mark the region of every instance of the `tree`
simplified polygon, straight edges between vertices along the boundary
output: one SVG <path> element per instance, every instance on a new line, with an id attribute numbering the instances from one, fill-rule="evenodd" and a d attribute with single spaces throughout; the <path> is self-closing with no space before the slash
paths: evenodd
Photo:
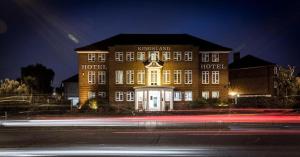
<path id="1" fill-rule="evenodd" d="M 41 64 L 36 64 L 34 65 L 30 65 L 26 67 L 22 67 L 21 70 L 21 78 L 29 87 L 30 85 L 31 92 L 36 93 L 51 93 L 53 89 L 52 84 L 55 74 L 53 70 L 48 68 Z"/>
<path id="2" fill-rule="evenodd" d="M 278 71 L 276 76 L 275 77 L 275 81 L 277 82 L 278 88 L 278 92 L 279 96 L 286 96 L 294 94 L 296 92 L 297 84 L 296 77 L 294 75 L 295 67 L 289 65 L 288 68 L 285 68 L 281 66 L 278 66 L 276 67 Z"/>
<path id="3" fill-rule="evenodd" d="M 3 81 L 2 79 L 0 82 L 0 93 L 1 95 L 5 95 L 22 94 L 27 94 L 29 93 L 28 86 L 23 83 L 21 83 L 15 80 L 6 79 Z"/>

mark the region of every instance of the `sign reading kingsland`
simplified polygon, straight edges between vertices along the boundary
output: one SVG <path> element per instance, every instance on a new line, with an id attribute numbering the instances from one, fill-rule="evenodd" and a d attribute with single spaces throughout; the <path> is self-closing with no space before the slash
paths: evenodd
<path id="1" fill-rule="evenodd" d="M 166 46 L 138 46 L 137 49 L 139 51 L 169 51 L 172 49 L 170 47 Z"/>

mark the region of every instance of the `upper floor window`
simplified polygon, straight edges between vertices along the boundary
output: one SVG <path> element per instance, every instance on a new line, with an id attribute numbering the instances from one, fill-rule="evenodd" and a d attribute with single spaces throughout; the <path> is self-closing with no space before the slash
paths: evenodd
<path id="1" fill-rule="evenodd" d="M 209 53 L 202 53 L 202 62 L 209 62 Z"/>
<path id="2" fill-rule="evenodd" d="M 209 84 L 209 71 L 202 71 L 202 84 Z"/>
<path id="3" fill-rule="evenodd" d="M 212 84 L 219 84 L 219 71 L 212 71 Z"/>
<path id="4" fill-rule="evenodd" d="M 126 61 L 134 61 L 134 52 L 127 52 L 126 55 Z"/>
<path id="5" fill-rule="evenodd" d="M 104 71 L 99 71 L 98 74 L 98 84 L 105 84 L 106 82 L 106 72 Z"/>
<path id="6" fill-rule="evenodd" d="M 115 101 L 123 101 L 123 96 L 124 96 L 123 92 L 119 91 L 115 92 Z"/>
<path id="7" fill-rule="evenodd" d="M 185 74 L 185 76 L 184 80 L 186 81 L 184 81 L 186 85 L 187 84 L 192 84 L 192 70 L 185 70 L 184 74 L 185 72 L 184 76 Z"/>
<path id="8" fill-rule="evenodd" d="M 163 83 L 165 84 L 169 84 L 172 82 L 170 80 L 171 74 L 170 70 L 163 70 Z"/>
<path id="9" fill-rule="evenodd" d="M 181 61 L 181 52 L 174 52 L 174 61 Z"/>
<path id="10" fill-rule="evenodd" d="M 118 61 L 123 61 L 123 52 L 116 52 L 115 55 L 115 60 Z"/>
<path id="11" fill-rule="evenodd" d="M 184 54 L 184 60 L 187 61 L 192 61 L 192 52 L 190 51 L 186 51 Z"/>
<path id="12" fill-rule="evenodd" d="M 134 70 L 127 70 L 126 73 L 126 83 L 129 84 L 134 84 Z"/>
<path id="13" fill-rule="evenodd" d="M 151 70 L 150 73 L 150 85 L 157 85 L 158 83 L 158 71 L 156 70 Z"/>
<path id="14" fill-rule="evenodd" d="M 129 101 L 134 101 L 134 92 L 132 91 L 128 91 L 130 92 L 127 92 L 126 100 Z"/>
<path id="15" fill-rule="evenodd" d="M 212 53 L 212 62 L 219 62 L 219 53 Z"/>
<path id="16" fill-rule="evenodd" d="M 145 70 L 138 70 L 137 73 L 137 84 L 145 84 Z"/>
<path id="17" fill-rule="evenodd" d="M 169 51 L 166 51 L 162 52 L 162 59 L 163 61 L 167 61 L 171 59 L 171 56 Z"/>
<path id="18" fill-rule="evenodd" d="M 98 61 L 101 62 L 105 62 L 106 60 L 106 54 L 105 53 L 102 53 L 98 54 Z"/>
<path id="19" fill-rule="evenodd" d="M 115 76 L 116 74 L 115 79 L 115 83 L 118 84 L 123 84 L 123 71 L 122 70 L 119 70 L 115 71 Z"/>
<path id="20" fill-rule="evenodd" d="M 145 52 L 137 52 L 137 60 L 142 61 L 146 60 L 145 59 Z"/>
<path id="21" fill-rule="evenodd" d="M 184 95 L 185 99 L 185 101 L 192 101 L 192 91 L 185 91 Z"/>
<path id="22" fill-rule="evenodd" d="M 159 51 L 149 51 L 149 59 L 152 61 L 158 61 L 159 59 Z"/>
<path id="23" fill-rule="evenodd" d="M 96 78 L 95 71 L 88 71 L 88 84 L 95 84 L 96 82 Z"/>
<path id="24" fill-rule="evenodd" d="M 174 70 L 174 84 L 181 84 L 181 70 Z"/>
<path id="25" fill-rule="evenodd" d="M 91 62 L 95 62 L 96 60 L 96 54 L 94 53 L 88 53 L 88 61 Z"/>

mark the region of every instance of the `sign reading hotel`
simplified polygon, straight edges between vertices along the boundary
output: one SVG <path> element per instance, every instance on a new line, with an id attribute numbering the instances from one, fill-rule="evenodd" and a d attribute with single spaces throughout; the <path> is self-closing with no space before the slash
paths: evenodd
<path id="1" fill-rule="evenodd" d="M 216 69 L 219 70 L 225 69 L 227 68 L 223 65 L 225 64 L 201 64 L 201 69 L 204 70 Z"/>
<path id="2" fill-rule="evenodd" d="M 106 70 L 106 66 L 104 65 L 81 65 L 81 69 L 84 70 Z"/>

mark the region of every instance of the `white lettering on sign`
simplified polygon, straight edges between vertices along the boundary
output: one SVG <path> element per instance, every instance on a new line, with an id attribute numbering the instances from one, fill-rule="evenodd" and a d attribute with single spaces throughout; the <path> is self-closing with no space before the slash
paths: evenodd
<path id="1" fill-rule="evenodd" d="M 81 69 L 84 70 L 106 70 L 106 66 L 104 65 L 81 65 Z"/>
<path id="2" fill-rule="evenodd" d="M 140 51 L 169 51 L 172 49 L 170 47 L 166 46 L 141 46 L 137 47 L 137 50 Z"/>
<path id="3" fill-rule="evenodd" d="M 201 64 L 201 69 L 207 69 L 205 70 L 212 69 L 223 69 L 227 68 L 223 65 L 225 64 Z"/>

